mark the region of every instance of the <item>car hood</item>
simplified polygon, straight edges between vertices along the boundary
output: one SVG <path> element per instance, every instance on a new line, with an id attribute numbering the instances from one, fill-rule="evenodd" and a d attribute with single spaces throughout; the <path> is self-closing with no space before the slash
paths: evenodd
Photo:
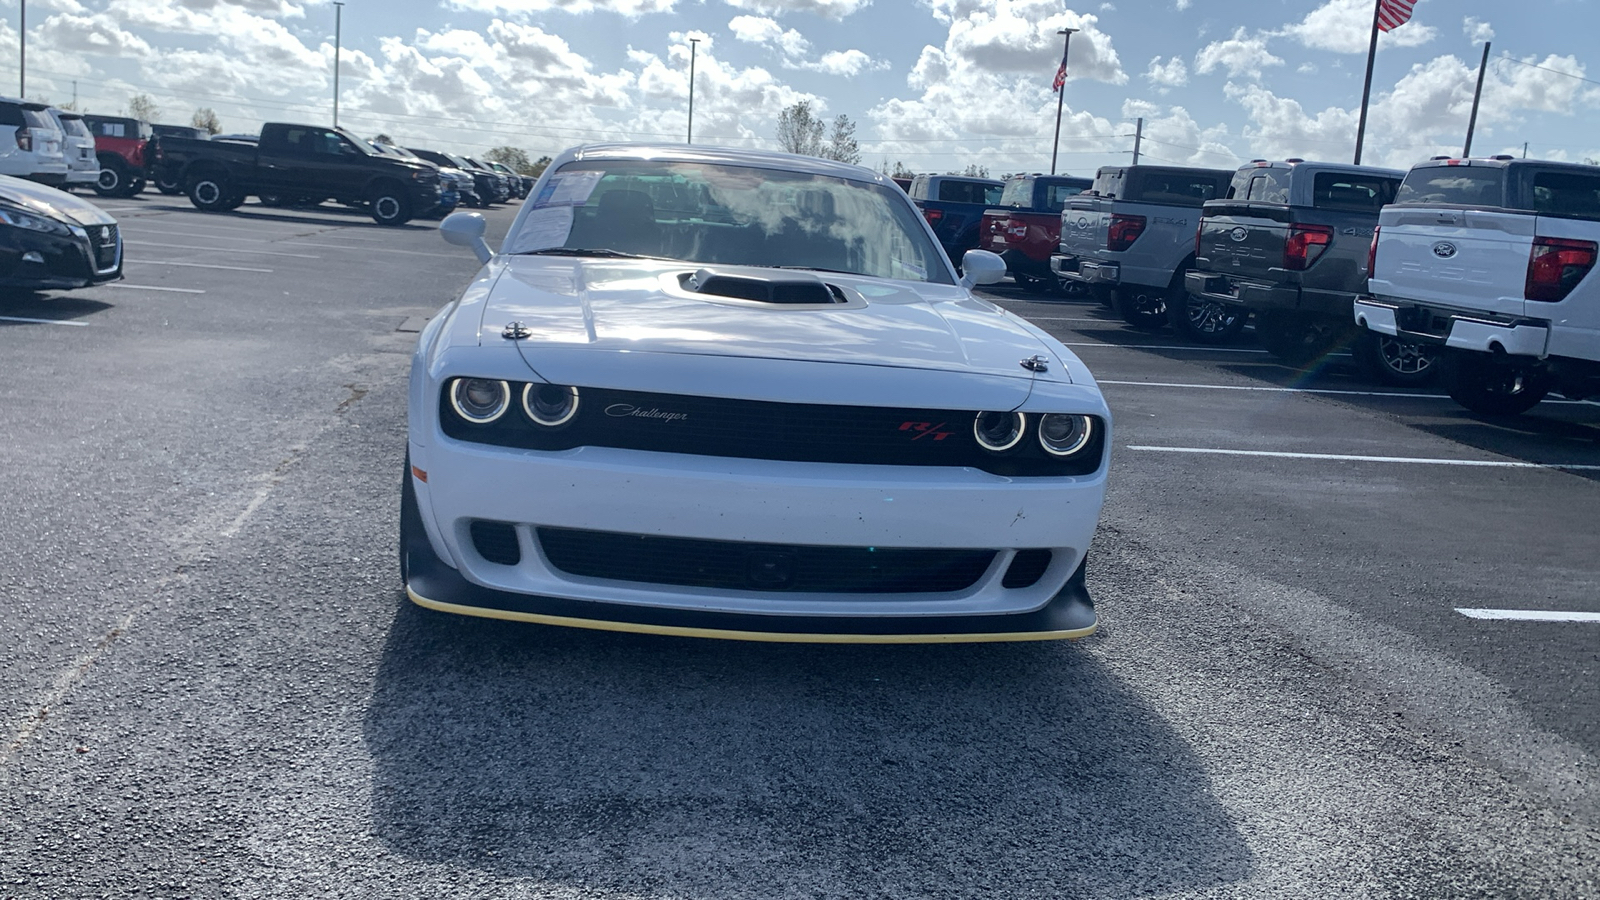
<path id="1" fill-rule="evenodd" d="M 476 337 L 479 344 L 502 344 L 506 325 L 520 321 L 532 334 L 523 346 L 586 347 L 609 350 L 852 364 L 1001 376 L 1027 382 L 1034 377 L 1020 362 L 1036 355 L 1057 356 L 1023 321 L 953 285 L 938 285 L 817 272 L 852 301 L 837 307 L 792 307 L 698 294 L 681 286 L 680 277 L 699 268 L 694 263 L 511 256 L 485 299 Z M 1052 380 L 1069 381 L 1064 365 L 1050 367 Z"/>
<path id="2" fill-rule="evenodd" d="M 0 176 L 0 200 L 61 221 L 82 225 L 102 225 L 115 224 L 115 218 L 90 202 L 56 188 L 9 176 Z"/>

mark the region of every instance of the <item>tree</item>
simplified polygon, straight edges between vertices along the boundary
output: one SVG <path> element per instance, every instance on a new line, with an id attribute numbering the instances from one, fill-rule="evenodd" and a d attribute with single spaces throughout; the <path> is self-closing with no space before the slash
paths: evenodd
<path id="1" fill-rule="evenodd" d="M 484 159 L 493 162 L 498 162 L 520 174 L 530 174 L 533 164 L 525 150 L 509 146 L 498 146 L 488 151 L 483 155 Z"/>
<path id="2" fill-rule="evenodd" d="M 222 131 L 218 117 L 214 110 L 208 107 L 203 107 L 196 110 L 191 121 L 193 127 L 206 130 L 209 134 L 215 135 Z"/>
<path id="3" fill-rule="evenodd" d="M 160 114 L 159 108 L 148 94 L 140 93 L 132 96 L 128 103 L 127 109 L 129 117 L 148 122 L 154 122 L 159 118 Z"/>
<path id="4" fill-rule="evenodd" d="M 952 172 L 949 174 L 956 174 L 970 177 L 989 178 L 989 171 L 986 166 L 969 163 L 964 170 L 957 172 Z"/>
<path id="5" fill-rule="evenodd" d="M 546 170 L 553 160 L 548 156 L 542 156 L 532 164 L 529 170 L 522 173 L 528 175 L 536 177 L 540 176 Z"/>
<path id="6" fill-rule="evenodd" d="M 854 137 L 855 125 L 847 116 L 840 114 L 833 122 L 828 144 L 820 154 L 825 158 L 852 164 L 858 164 L 862 158 L 857 141 Z"/>
<path id="7" fill-rule="evenodd" d="M 385 133 L 380 133 L 371 138 L 371 142 L 388 145 L 395 145 L 396 143 L 394 139 Z"/>
<path id="8" fill-rule="evenodd" d="M 902 161 L 896 160 L 892 172 L 890 173 L 892 177 L 913 177 L 916 173 L 911 169 L 905 166 Z"/>
<path id="9" fill-rule="evenodd" d="M 859 163 L 861 156 L 858 144 L 854 136 L 855 124 L 846 116 L 841 114 L 833 120 L 831 133 L 824 137 L 828 125 L 814 114 L 810 101 L 800 101 L 782 111 L 778 120 L 777 137 L 781 148 L 787 152 L 836 160 L 849 163 Z"/>
<path id="10" fill-rule="evenodd" d="M 813 115 L 810 101 L 801 101 L 781 111 L 777 127 L 777 138 L 782 150 L 791 153 L 814 156 L 822 156 L 824 123 Z"/>

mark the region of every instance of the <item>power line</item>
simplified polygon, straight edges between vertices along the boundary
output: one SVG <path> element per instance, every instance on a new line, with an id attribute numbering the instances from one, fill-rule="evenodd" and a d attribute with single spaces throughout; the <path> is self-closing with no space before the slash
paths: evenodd
<path id="1" fill-rule="evenodd" d="M 1531 68 L 1538 69 L 1593 84 L 1600 85 L 1600 81 L 1588 78 L 1583 76 L 1514 58 L 1508 53 L 1496 58 L 1496 61 L 1507 61 Z"/>

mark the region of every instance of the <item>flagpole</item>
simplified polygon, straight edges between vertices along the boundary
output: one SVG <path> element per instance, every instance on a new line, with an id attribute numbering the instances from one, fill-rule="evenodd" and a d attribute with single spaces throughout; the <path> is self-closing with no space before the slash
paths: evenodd
<path id="1" fill-rule="evenodd" d="M 1070 35 L 1079 29 L 1064 28 L 1057 33 L 1065 36 L 1063 57 L 1061 66 L 1063 71 L 1062 84 L 1058 91 L 1058 104 L 1055 128 L 1055 134 L 1052 151 L 1051 175 L 1056 174 L 1060 130 L 1063 106 L 1065 83 L 1065 71 L 1070 43 Z"/>
<path id="2" fill-rule="evenodd" d="M 1375 56 L 1379 32 L 1380 16 L 1383 0 L 1374 0 L 1374 9 L 1368 57 L 1358 125 L 1354 157 L 1354 164 L 1359 165 L 1361 160 L 1368 113 L 1368 108 Z"/>

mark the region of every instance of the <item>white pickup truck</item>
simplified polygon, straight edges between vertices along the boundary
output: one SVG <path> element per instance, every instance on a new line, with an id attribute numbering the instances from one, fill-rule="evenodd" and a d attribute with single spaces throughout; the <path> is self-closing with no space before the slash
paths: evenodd
<path id="1" fill-rule="evenodd" d="M 1484 159 L 1436 159 L 1411 168 L 1393 204 L 1382 209 L 1369 260 L 1369 295 L 1356 299 L 1354 320 L 1369 330 L 1447 347 L 1444 372 L 1450 396 L 1472 411 L 1496 416 L 1525 413 L 1552 391 L 1575 400 L 1600 395 L 1600 276 L 1592 275 L 1600 248 L 1600 167 L 1502 157 Z"/>

